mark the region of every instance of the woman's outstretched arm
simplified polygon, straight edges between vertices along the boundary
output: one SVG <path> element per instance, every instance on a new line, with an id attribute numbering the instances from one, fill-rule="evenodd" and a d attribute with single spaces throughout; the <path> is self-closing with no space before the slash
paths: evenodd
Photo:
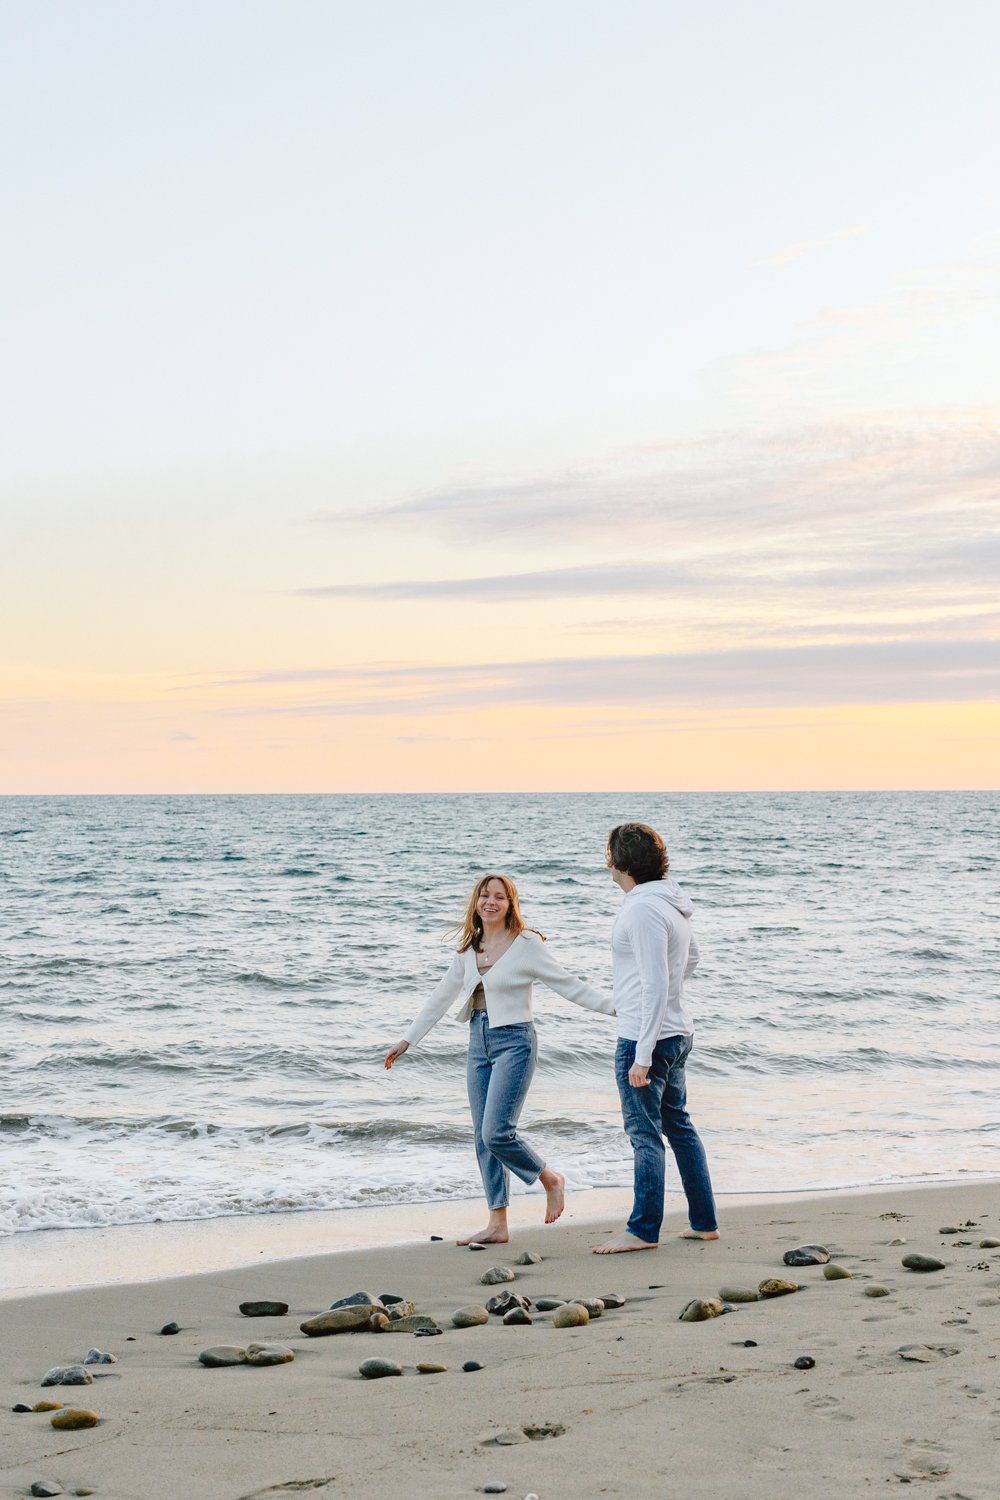
<path id="1" fill-rule="evenodd" d="M 569 973 L 551 952 L 546 944 L 540 940 L 532 945 L 532 963 L 535 977 L 561 996 L 590 1010 L 609 1015 L 615 1015 L 613 999 L 585 981 Z"/>
<path id="2" fill-rule="evenodd" d="M 411 1044 L 415 1044 L 441 1019 L 448 1009 L 461 995 L 463 990 L 465 965 L 464 954 L 456 952 L 448 970 L 433 991 L 425 1004 L 400 1041 L 396 1043 L 386 1056 L 385 1067 L 390 1069 L 395 1061 Z"/>

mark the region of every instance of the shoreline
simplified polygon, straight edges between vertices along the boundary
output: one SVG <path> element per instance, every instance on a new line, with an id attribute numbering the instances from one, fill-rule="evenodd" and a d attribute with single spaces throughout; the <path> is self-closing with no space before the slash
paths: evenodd
<path id="1" fill-rule="evenodd" d="M 420 1244 L 437 1235 L 447 1242 L 476 1228 L 485 1213 L 480 1198 L 363 1207 L 83 1228 L 25 1231 L 0 1240 L 0 1304 L 12 1299 L 111 1286 L 146 1284 L 187 1275 L 207 1275 L 315 1256 Z M 1000 1184 L 1000 1177 L 960 1176 L 946 1180 L 715 1194 L 723 1216 L 730 1210 L 787 1202 L 801 1203 L 898 1191 L 925 1192 L 941 1188 Z M 617 1218 L 625 1222 L 631 1203 L 630 1188 L 591 1188 L 573 1192 L 560 1224 L 584 1227 Z M 512 1201 L 512 1240 L 530 1233 L 550 1234 L 555 1227 L 533 1222 L 542 1205 L 539 1196 L 519 1192 Z M 668 1195 L 668 1213 L 678 1194 Z"/>
<path id="2" fill-rule="evenodd" d="M 509 1245 L 477 1255 L 444 1240 L 335 1250 L 205 1273 L 11 1298 L 3 1303 L 4 1358 L 0 1363 L 0 1491 L 22 1496 L 40 1479 L 106 1500 L 160 1500 L 177 1494 L 181 1462 L 184 1500 L 282 1500 L 307 1491 L 322 1500 L 457 1500 L 486 1492 L 542 1500 L 632 1500 L 639 1493 L 717 1500 L 749 1492 L 783 1500 L 860 1495 L 920 1480 L 930 1500 L 993 1500 L 1000 1429 L 1000 1181 L 885 1187 L 808 1197 L 790 1193 L 721 1208 L 722 1240 L 710 1243 L 678 1240 L 683 1216 L 670 1213 L 659 1249 L 607 1258 L 590 1254 L 597 1236 L 620 1227 L 620 1214 L 516 1227 Z M 551 1311 L 530 1308 L 531 1326 L 453 1325 L 453 1312 L 503 1290 L 480 1279 L 493 1264 L 513 1267 L 514 1291 L 536 1300 L 616 1295 L 625 1301 L 584 1326 L 559 1328 Z M 307 1338 L 299 1325 L 343 1297 L 383 1290 L 410 1301 L 442 1330 L 439 1337 L 365 1331 Z M 755 1289 L 770 1276 L 795 1281 L 799 1293 L 745 1302 L 728 1293 L 729 1311 L 706 1321 L 678 1321 L 690 1300 L 716 1298 L 723 1288 Z M 273 1367 L 204 1368 L 198 1355 L 210 1346 L 279 1343 L 294 1357 Z M 85 1388 L 39 1387 L 47 1369 L 79 1360 L 92 1345 L 115 1356 Z M 68 1435 L 52 1431 L 49 1414 L 13 1410 L 49 1398 L 92 1411 L 99 1425 Z M 787 1249 L 822 1243 L 849 1275 L 828 1280 L 821 1265 L 785 1268 Z M 287 1313 L 246 1318 L 239 1303 L 261 1297 L 289 1304 Z M 362 1379 L 359 1365 L 370 1359 L 390 1360 L 395 1379 Z M 939 1269 L 921 1275 L 900 1264 L 910 1252 L 936 1257 Z M 159 1331 L 170 1320 L 181 1326 L 173 1338 Z M 517 1264 L 526 1249 L 542 1260 Z"/>

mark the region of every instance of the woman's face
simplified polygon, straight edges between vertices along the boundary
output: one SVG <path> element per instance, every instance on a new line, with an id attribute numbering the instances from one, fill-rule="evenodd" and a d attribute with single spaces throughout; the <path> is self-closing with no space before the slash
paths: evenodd
<path id="1" fill-rule="evenodd" d="M 477 911 L 484 923 L 491 924 L 505 920 L 510 904 L 504 885 L 500 880 L 490 880 L 477 899 Z"/>

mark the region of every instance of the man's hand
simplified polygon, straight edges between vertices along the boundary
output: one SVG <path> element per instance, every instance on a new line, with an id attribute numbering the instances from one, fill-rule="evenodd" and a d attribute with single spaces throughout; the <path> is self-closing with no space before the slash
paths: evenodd
<path id="1" fill-rule="evenodd" d="M 386 1056 L 384 1065 L 387 1070 L 392 1068 L 394 1062 L 408 1050 L 409 1046 L 408 1041 L 402 1040 L 391 1049 Z"/>
<path id="2" fill-rule="evenodd" d="M 649 1082 L 649 1066 L 634 1063 L 629 1071 L 628 1078 L 631 1086 L 637 1088 L 648 1086 Z"/>

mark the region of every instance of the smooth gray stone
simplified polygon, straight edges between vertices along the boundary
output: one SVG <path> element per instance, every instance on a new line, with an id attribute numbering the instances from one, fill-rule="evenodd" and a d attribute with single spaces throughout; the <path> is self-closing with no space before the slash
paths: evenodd
<path id="1" fill-rule="evenodd" d="M 605 1311 L 610 1310 L 619 1309 L 625 1306 L 627 1300 L 622 1294 L 602 1294 L 599 1300 L 602 1301 Z"/>
<path id="2" fill-rule="evenodd" d="M 245 1363 L 246 1357 L 245 1349 L 235 1346 L 213 1346 L 201 1352 L 198 1357 L 200 1362 L 208 1368 L 218 1368 L 235 1366 Z"/>
<path id="3" fill-rule="evenodd" d="M 916 1253 L 903 1256 L 901 1263 L 904 1268 L 917 1272 L 926 1273 L 945 1269 L 945 1263 L 934 1257 Z"/>
<path id="4" fill-rule="evenodd" d="M 882 1285 L 867 1285 L 863 1290 L 865 1296 L 869 1298 L 879 1298 L 891 1295 L 890 1289 Z"/>
<path id="5" fill-rule="evenodd" d="M 827 1264 L 831 1257 L 830 1252 L 826 1247 L 818 1245 L 804 1245 L 788 1251 L 783 1256 L 783 1263 L 787 1266 L 802 1266 Z"/>
<path id="6" fill-rule="evenodd" d="M 602 1300 L 598 1298 L 593 1298 L 577 1297 L 569 1300 L 582 1306 L 586 1309 L 591 1320 L 601 1317 L 604 1310 L 604 1304 Z"/>
<path id="7" fill-rule="evenodd" d="M 996 1238 L 984 1238 L 978 1242 L 978 1248 L 983 1249 L 993 1249 L 1000 1248 L 1000 1239 Z"/>
<path id="8" fill-rule="evenodd" d="M 372 1311 L 371 1304 L 365 1303 L 340 1307 L 306 1320 L 300 1326 L 300 1331 L 310 1337 L 327 1336 L 367 1327 Z"/>
<path id="9" fill-rule="evenodd" d="M 758 1298 L 758 1293 L 756 1289 L 746 1288 L 724 1287 L 719 1290 L 718 1296 L 722 1301 L 737 1304 L 756 1302 Z"/>
<path id="10" fill-rule="evenodd" d="M 258 1301 L 249 1301 L 239 1304 L 239 1310 L 242 1315 L 248 1317 L 264 1317 L 268 1316 L 279 1317 L 287 1315 L 290 1306 L 285 1302 L 270 1300 L 260 1300 Z"/>
<path id="11" fill-rule="evenodd" d="M 53 1367 L 46 1373 L 41 1382 L 41 1387 L 60 1385 L 72 1386 L 79 1385 L 89 1385 L 93 1383 L 93 1377 L 88 1369 L 82 1364 L 60 1367 Z"/>
<path id="12" fill-rule="evenodd" d="M 960 1233 L 960 1229 L 956 1226 L 946 1226 L 939 1228 L 939 1234 L 946 1235 L 954 1235 Z"/>
<path id="13" fill-rule="evenodd" d="M 359 1373 L 366 1379 L 372 1380 L 393 1376 L 403 1376 L 403 1366 L 391 1360 L 379 1358 L 371 1358 L 362 1362 L 359 1368 Z"/>
<path id="14" fill-rule="evenodd" d="M 525 1266 L 542 1263 L 543 1258 L 539 1253 L 531 1251 L 524 1251 L 516 1258 L 515 1265 Z"/>
<path id="15" fill-rule="evenodd" d="M 530 1299 L 518 1294 L 504 1290 L 488 1300 L 486 1304 L 489 1314 L 501 1316 L 513 1307 L 519 1307 L 527 1312 L 532 1305 Z"/>
<path id="16" fill-rule="evenodd" d="M 84 1365 L 109 1364 L 117 1363 L 117 1356 L 111 1353 L 105 1353 L 96 1348 L 91 1348 L 87 1353 L 83 1361 Z"/>
<path id="17" fill-rule="evenodd" d="M 693 1299 L 687 1303 L 678 1317 L 678 1321 L 693 1322 L 706 1321 L 721 1315 L 726 1311 L 722 1302 L 716 1299 Z"/>
<path id="18" fill-rule="evenodd" d="M 824 1278 L 828 1280 L 847 1279 L 853 1279 L 853 1272 L 843 1266 L 831 1262 L 831 1263 L 825 1266 L 823 1272 Z"/>
<path id="19" fill-rule="evenodd" d="M 480 1277 L 480 1284 L 485 1285 L 494 1285 L 516 1281 L 516 1274 L 512 1268 L 505 1266 L 496 1266 L 491 1268 Z"/>
<path id="20" fill-rule="evenodd" d="M 346 1297 L 339 1299 L 332 1304 L 329 1310 L 333 1311 L 344 1308 L 365 1306 L 371 1313 L 372 1310 L 387 1311 L 380 1299 L 367 1292 L 357 1292 Z"/>
<path id="21" fill-rule="evenodd" d="M 181 1330 L 179 1324 L 172 1321 L 162 1326 L 160 1331 L 161 1335 L 168 1336 L 178 1334 Z"/>
<path id="22" fill-rule="evenodd" d="M 452 1315 L 452 1324 L 458 1328 L 467 1328 L 484 1324 L 488 1324 L 490 1315 L 486 1307 L 476 1304 L 469 1304 L 458 1309 Z"/>
<path id="23" fill-rule="evenodd" d="M 62 1487 L 56 1481 L 48 1479 L 42 1479 L 32 1483 L 30 1487 L 30 1495 L 34 1497 L 55 1497 L 65 1493 Z"/>
<path id="24" fill-rule="evenodd" d="M 277 1344 L 263 1344 L 257 1343 L 248 1345 L 245 1352 L 247 1364 L 260 1367 L 267 1367 L 294 1361 L 294 1352 L 287 1347 Z"/>
<path id="25" fill-rule="evenodd" d="M 503 1316 L 502 1322 L 505 1326 L 524 1325 L 532 1325 L 532 1319 L 527 1310 L 517 1306 L 513 1306 Z"/>
<path id="26" fill-rule="evenodd" d="M 534 1306 L 539 1311 L 553 1311 L 564 1304 L 569 1299 L 549 1296 L 545 1296 L 534 1299 Z"/>

